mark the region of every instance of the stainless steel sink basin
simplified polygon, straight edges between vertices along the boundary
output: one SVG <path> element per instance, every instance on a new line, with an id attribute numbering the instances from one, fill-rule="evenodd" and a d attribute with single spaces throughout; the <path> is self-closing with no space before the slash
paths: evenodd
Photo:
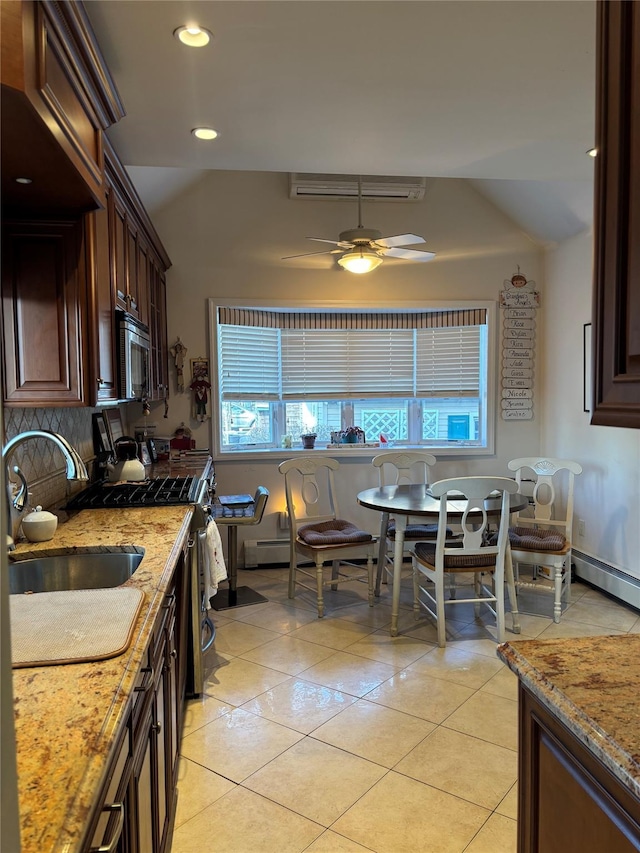
<path id="1" fill-rule="evenodd" d="M 26 559 L 9 563 L 9 593 L 14 594 L 86 589 L 108 588 L 121 585 L 131 577 L 138 567 L 144 555 L 140 553 L 82 553 L 77 553 Z"/>

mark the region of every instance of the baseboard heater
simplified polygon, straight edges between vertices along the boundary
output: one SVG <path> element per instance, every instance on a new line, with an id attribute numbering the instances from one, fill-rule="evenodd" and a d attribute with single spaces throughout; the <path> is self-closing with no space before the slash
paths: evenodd
<path id="1" fill-rule="evenodd" d="M 578 550 L 572 549 L 572 561 L 575 565 L 577 577 L 586 581 L 612 596 L 640 610 L 640 580 L 618 569 L 611 565 Z"/>
<path id="2" fill-rule="evenodd" d="M 254 568 L 263 565 L 271 565 L 275 564 L 284 565 L 289 565 L 289 539 L 266 539 L 264 540 L 245 540 L 244 545 L 244 564 L 245 568 Z"/>

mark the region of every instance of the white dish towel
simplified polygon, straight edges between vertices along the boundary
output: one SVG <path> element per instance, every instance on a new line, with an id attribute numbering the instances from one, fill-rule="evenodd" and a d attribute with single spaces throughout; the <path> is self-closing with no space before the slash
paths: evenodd
<path id="1" fill-rule="evenodd" d="M 208 607 L 210 598 L 216 594 L 218 589 L 218 584 L 228 578 L 220 533 L 215 521 L 211 519 L 204 530 L 199 531 L 201 552 L 203 561 L 206 603 Z"/>

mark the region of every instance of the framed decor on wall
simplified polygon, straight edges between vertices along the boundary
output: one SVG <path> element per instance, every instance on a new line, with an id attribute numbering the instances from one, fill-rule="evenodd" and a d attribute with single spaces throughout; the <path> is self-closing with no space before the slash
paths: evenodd
<path id="1" fill-rule="evenodd" d="M 204 357 L 190 359 L 192 380 L 189 387 L 192 391 L 192 417 L 196 420 L 203 422 L 209 418 L 209 392 L 211 388 L 209 370 L 209 359 Z"/>
<path id="2" fill-rule="evenodd" d="M 112 447 L 115 448 L 115 442 L 120 438 L 124 436 L 124 431 L 120 409 L 116 407 L 104 409 L 104 415 L 109 431 Z"/>
<path id="3" fill-rule="evenodd" d="M 109 426 L 106 419 L 106 410 L 92 415 L 94 451 L 98 457 L 103 456 L 112 456 L 114 452 Z"/>

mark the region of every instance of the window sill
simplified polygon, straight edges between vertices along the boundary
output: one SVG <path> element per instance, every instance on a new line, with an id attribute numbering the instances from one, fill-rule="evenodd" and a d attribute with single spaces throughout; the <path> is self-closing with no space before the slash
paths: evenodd
<path id="1" fill-rule="evenodd" d="M 216 457 L 217 461 L 242 461 L 248 458 L 255 459 L 286 459 L 299 455 L 335 455 L 341 458 L 370 458 L 388 450 L 397 452 L 415 450 L 425 450 L 439 458 L 453 457 L 458 458 L 464 457 L 473 458 L 495 455 L 493 449 L 471 445 L 447 446 L 403 445 L 396 445 L 384 447 L 371 443 L 363 445 L 355 444 L 344 444 L 332 445 L 323 443 L 312 449 L 305 449 L 300 447 L 284 448 L 273 448 L 242 446 L 229 450 L 221 450 Z"/>

